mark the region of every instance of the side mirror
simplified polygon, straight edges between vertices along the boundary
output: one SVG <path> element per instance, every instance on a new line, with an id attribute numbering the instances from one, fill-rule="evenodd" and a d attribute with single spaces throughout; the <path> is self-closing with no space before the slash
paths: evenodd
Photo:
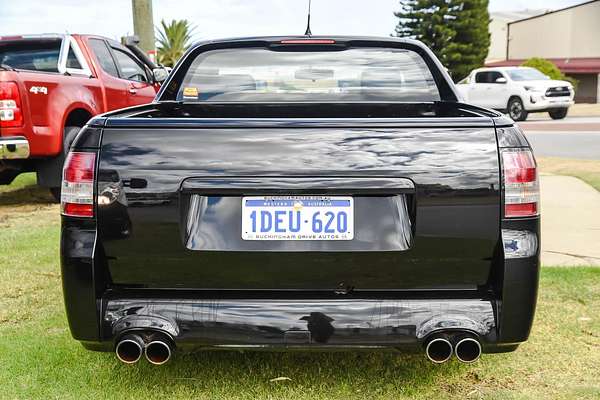
<path id="1" fill-rule="evenodd" d="M 500 84 L 505 84 L 507 83 L 507 79 L 503 77 L 500 77 L 495 80 L 495 83 Z"/>
<path id="2" fill-rule="evenodd" d="M 155 82 L 160 83 L 164 82 L 167 78 L 169 74 L 169 73 L 166 68 L 162 67 L 157 68 L 153 69 L 153 75 Z"/>

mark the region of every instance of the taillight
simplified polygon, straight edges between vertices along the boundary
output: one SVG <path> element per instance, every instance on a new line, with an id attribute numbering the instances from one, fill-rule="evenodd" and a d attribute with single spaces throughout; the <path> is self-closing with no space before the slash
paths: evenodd
<path id="1" fill-rule="evenodd" d="M 21 109 L 21 101 L 18 87 L 15 82 L 0 82 L 0 127 L 17 127 L 23 125 L 23 117 Z"/>
<path id="2" fill-rule="evenodd" d="M 537 175 L 537 170 L 535 160 L 530 149 L 502 149 L 502 163 L 504 182 L 504 217 L 528 217 L 538 215 L 539 211 L 538 207 L 539 199 L 539 185 Z"/>
<path id="3" fill-rule="evenodd" d="M 63 215 L 81 217 L 93 217 L 94 213 L 93 204 L 93 186 L 95 167 L 96 154 L 88 152 L 70 152 L 66 158 L 63 170 L 63 176 L 61 188 L 61 211 Z"/>
<path id="4" fill-rule="evenodd" d="M 280 43 L 283 44 L 336 44 L 335 40 L 327 39 L 289 39 L 287 40 L 281 40 Z"/>

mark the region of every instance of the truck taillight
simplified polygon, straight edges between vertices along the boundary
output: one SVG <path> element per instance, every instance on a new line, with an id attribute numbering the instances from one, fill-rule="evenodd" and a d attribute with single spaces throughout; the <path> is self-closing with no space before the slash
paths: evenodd
<path id="1" fill-rule="evenodd" d="M 539 187 L 536 164 L 531 149 L 506 149 L 502 150 L 502 163 L 504 182 L 504 216 L 508 218 L 513 217 L 528 217 L 538 215 L 539 191 Z"/>
<path id="2" fill-rule="evenodd" d="M 93 217 L 94 213 L 93 202 L 93 187 L 95 168 L 96 154 L 88 152 L 70 152 L 66 158 L 63 170 L 63 176 L 61 188 L 61 211 L 63 215 L 81 217 Z"/>
<path id="3" fill-rule="evenodd" d="M 23 117 L 21 109 L 21 101 L 18 87 L 15 82 L 0 82 L 0 127 L 17 127 L 23 125 Z"/>

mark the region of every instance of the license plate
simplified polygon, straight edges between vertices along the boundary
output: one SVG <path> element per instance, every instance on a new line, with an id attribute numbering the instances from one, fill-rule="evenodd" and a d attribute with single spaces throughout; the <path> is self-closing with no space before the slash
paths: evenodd
<path id="1" fill-rule="evenodd" d="M 348 196 L 251 196 L 242 198 L 242 240 L 352 240 L 354 236 L 354 209 L 353 198 Z"/>

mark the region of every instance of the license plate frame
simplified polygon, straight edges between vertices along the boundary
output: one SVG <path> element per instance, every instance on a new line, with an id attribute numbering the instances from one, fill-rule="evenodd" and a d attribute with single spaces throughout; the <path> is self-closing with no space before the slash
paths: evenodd
<path id="1" fill-rule="evenodd" d="M 282 196 L 244 196 L 241 200 L 242 213 L 241 218 L 241 239 L 251 241 L 348 241 L 354 239 L 354 201 L 353 196 L 301 195 Z"/>

